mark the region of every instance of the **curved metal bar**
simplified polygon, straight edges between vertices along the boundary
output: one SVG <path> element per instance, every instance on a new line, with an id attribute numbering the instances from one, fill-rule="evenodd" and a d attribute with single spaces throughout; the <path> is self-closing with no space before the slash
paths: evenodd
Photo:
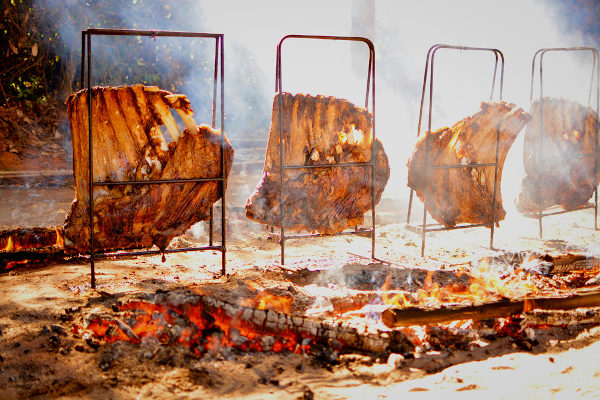
<path id="1" fill-rule="evenodd" d="M 92 288 L 96 288 L 95 269 L 95 262 L 96 254 L 94 232 L 94 213 L 93 192 L 94 186 L 111 186 L 129 184 L 166 184 L 186 182 L 196 182 L 213 181 L 220 182 L 222 208 L 221 212 L 222 236 L 221 246 L 213 246 L 212 240 L 213 230 L 213 213 L 211 207 L 210 214 L 210 220 L 209 247 L 191 247 L 179 249 L 176 251 L 218 250 L 222 252 L 222 274 L 225 274 L 226 266 L 226 254 L 225 193 L 226 189 L 225 180 L 226 163 L 224 151 L 225 147 L 224 124 L 224 61 L 223 34 L 171 31 L 138 30 L 118 29 L 90 28 L 82 32 L 82 48 L 81 87 L 84 88 L 84 72 L 87 53 L 87 81 L 88 113 L 88 182 L 90 238 L 90 258 L 91 284 Z M 93 139 L 92 116 L 92 62 L 91 58 L 92 54 L 91 39 L 92 35 L 121 36 L 176 37 L 215 38 L 215 70 L 213 80 L 212 112 L 211 119 L 212 127 L 215 128 L 215 122 L 218 70 L 220 66 L 221 102 L 221 176 L 214 178 L 192 178 L 161 180 L 135 181 L 118 181 L 112 182 L 94 181 L 93 172 Z M 138 252 L 142 254 L 155 254 L 151 252 Z"/>
<path id="2" fill-rule="evenodd" d="M 544 55 L 549 52 L 591 52 L 592 56 L 592 66 L 588 94 L 588 106 L 591 106 L 591 101 L 594 78 L 596 79 L 596 115 L 595 152 L 592 154 L 586 154 L 581 156 L 595 156 L 594 169 L 594 176 L 598 176 L 600 167 L 599 163 L 600 151 L 599 145 L 600 131 L 600 126 L 598 116 L 600 109 L 600 66 L 598 62 L 599 53 L 597 48 L 582 46 L 577 47 L 564 47 L 546 48 L 538 49 L 534 54 L 532 61 L 530 97 L 530 103 L 533 103 L 533 98 L 536 60 L 539 55 L 539 85 L 540 93 L 539 98 L 543 99 L 543 63 Z M 539 178 L 537 182 L 538 204 L 538 211 L 534 214 L 527 214 L 526 216 L 534 216 L 538 219 L 539 229 L 539 237 L 543 238 L 543 225 L 542 221 L 543 217 L 577 211 L 592 207 L 585 207 L 559 212 L 555 212 L 543 213 L 541 188 L 542 183 Z M 544 128 L 543 107 L 541 108 L 540 129 L 540 135 L 538 141 L 538 150 L 539 154 L 543 154 L 543 136 Z M 594 193 L 594 228 L 598 231 L 598 187 L 596 186 Z"/>
<path id="3" fill-rule="evenodd" d="M 372 128 L 372 141 L 376 140 L 375 109 L 375 49 L 372 41 L 365 37 L 343 36 L 315 35 L 305 35 L 291 34 L 283 37 L 279 42 L 277 46 L 276 59 L 276 68 L 275 91 L 279 101 L 279 132 L 280 192 L 279 210 L 280 218 L 280 233 L 281 265 L 285 264 L 285 239 L 312 237 L 320 237 L 325 235 L 307 235 L 285 236 L 285 208 L 283 205 L 283 201 L 285 193 L 284 178 L 284 170 L 289 169 L 312 168 L 322 168 L 329 165 L 317 166 L 285 166 L 284 161 L 283 112 L 283 100 L 282 96 L 283 92 L 282 77 L 282 51 L 283 43 L 289 39 L 306 39 L 362 42 L 366 44 L 369 49 L 369 56 L 366 91 L 365 102 L 365 108 L 369 109 L 369 94 L 372 100 L 371 113 L 373 117 Z M 375 152 L 373 144 L 371 147 L 371 160 L 367 163 L 361 165 L 370 166 L 371 194 L 371 206 L 372 226 L 371 230 L 372 246 L 371 245 L 372 258 L 375 258 L 375 226 L 376 222 L 375 203 L 376 205 L 374 184 L 375 178 Z M 348 163 L 348 165 L 338 165 L 341 167 L 346 167 L 357 166 L 353 163 Z M 331 164 L 332 167 L 339 166 L 335 164 Z"/>
<path id="4" fill-rule="evenodd" d="M 443 49 L 450 49 L 462 51 L 485 51 L 492 52 L 495 58 L 490 99 L 493 99 L 497 77 L 498 61 L 501 60 L 501 65 L 499 83 L 499 99 L 502 100 L 503 91 L 504 67 L 505 62 L 503 53 L 498 49 L 493 48 L 461 46 L 442 44 L 435 44 L 429 48 L 427 54 L 419 113 L 417 138 L 420 136 L 425 96 L 428 82 L 429 85 L 428 133 L 431 132 L 432 113 L 433 107 L 434 67 L 435 56 L 438 50 Z M 430 137 L 428 134 L 426 141 L 424 168 L 425 177 L 425 192 L 423 198 L 423 221 L 421 227 L 422 242 L 421 251 L 421 256 L 425 255 L 426 233 L 433 230 L 427 229 L 427 203 L 430 191 L 429 169 L 445 169 L 465 167 L 461 165 L 449 165 L 435 166 L 429 165 L 430 141 Z M 495 220 L 496 188 L 498 171 L 499 143 L 500 136 L 498 130 L 496 141 L 496 158 L 494 163 L 486 163 L 478 166 L 495 166 L 494 181 L 494 191 L 492 201 L 492 220 L 490 224 L 491 231 L 490 238 L 490 248 L 493 248 L 493 239 Z M 412 204 L 414 190 L 410 189 L 409 204 L 407 216 L 407 224 L 409 224 L 412 210 Z M 472 224 L 474 225 L 461 226 L 460 228 L 481 226 L 487 224 Z M 444 230 L 451 230 L 456 228 L 448 228 Z"/>

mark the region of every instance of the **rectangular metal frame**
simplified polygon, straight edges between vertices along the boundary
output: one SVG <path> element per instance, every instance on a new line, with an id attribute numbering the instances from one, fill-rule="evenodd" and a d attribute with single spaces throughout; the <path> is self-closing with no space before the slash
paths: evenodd
<path id="1" fill-rule="evenodd" d="M 537 50 L 534 54 L 532 61 L 530 99 L 531 104 L 533 101 L 536 59 L 539 55 L 539 88 L 540 92 L 539 99 L 543 98 L 543 57 L 548 52 L 591 52 L 593 57 L 592 67 L 588 97 L 588 107 L 591 104 L 592 92 L 595 72 L 596 78 L 596 119 L 595 146 L 595 153 L 581 154 L 580 157 L 595 157 L 594 170 L 594 176 L 598 176 L 599 170 L 599 159 L 600 153 L 598 140 L 600 136 L 600 127 L 598 115 L 600 108 L 600 72 L 599 53 L 596 48 L 588 47 L 569 47 L 567 48 L 544 48 Z M 538 212 L 524 214 L 526 217 L 538 219 L 540 240 L 543 236 L 542 219 L 547 216 L 558 215 L 581 210 L 594 208 L 594 229 L 599 231 L 598 222 L 598 185 L 594 191 L 594 202 L 572 210 L 553 211 L 544 213 L 542 207 L 541 187 L 542 183 L 538 178 L 537 184 L 538 202 Z M 541 110 L 542 115 L 538 148 L 539 155 L 543 150 L 543 106 Z"/>
<path id="2" fill-rule="evenodd" d="M 496 140 L 496 153 L 495 162 L 491 163 L 472 164 L 464 165 L 460 164 L 456 165 L 438 165 L 440 166 L 429 165 L 430 138 L 429 134 L 426 141 L 425 164 L 426 187 L 423 202 L 424 211 L 422 225 L 412 226 L 410 223 L 414 190 L 411 188 L 410 192 L 407 219 L 407 228 L 414 230 L 420 231 L 422 237 L 421 256 L 425 256 L 426 234 L 427 232 L 452 230 L 486 226 L 490 226 L 490 249 L 493 249 L 493 243 L 495 220 L 496 192 L 498 169 L 500 131 L 498 126 Z M 452 227 L 443 227 L 437 224 L 427 224 L 427 202 L 430 192 L 429 169 L 473 168 L 474 167 L 495 167 L 494 180 L 494 188 L 492 202 L 492 219 L 490 224 L 462 224 Z M 500 50 L 492 48 L 472 47 L 441 44 L 435 44 L 429 48 L 427 53 L 419 115 L 417 137 L 419 137 L 421 130 L 423 109 L 427 84 L 429 82 L 429 102 L 428 125 L 428 132 L 431 132 L 432 111 L 433 99 L 433 71 L 436 52 L 441 49 L 449 49 L 461 51 L 485 51 L 492 52 L 495 57 L 495 63 L 490 98 L 492 100 L 494 93 L 497 76 L 498 63 L 499 57 L 501 61 L 501 66 L 499 82 L 499 100 L 502 100 L 503 81 L 504 69 L 504 55 Z"/>
<path id="3" fill-rule="evenodd" d="M 343 163 L 312 165 L 285 165 L 283 154 L 283 126 L 282 121 L 283 117 L 282 80 L 282 65 L 281 61 L 282 45 L 286 39 L 307 39 L 362 42 L 369 47 L 369 59 L 366 89 L 365 108 L 369 110 L 369 93 L 372 97 L 372 141 L 376 139 L 375 132 L 375 52 L 373 43 L 369 39 L 362 37 L 307 35 L 287 35 L 281 39 L 277 47 L 276 72 L 276 78 L 275 91 L 279 98 L 280 154 L 280 200 L 279 204 L 280 218 L 280 231 L 281 265 L 285 264 L 285 241 L 291 239 L 346 235 L 370 235 L 372 240 L 371 249 L 371 257 L 375 259 L 375 225 L 376 221 L 374 180 L 375 168 L 375 160 L 374 145 L 371 146 L 371 160 L 367 162 Z M 354 231 L 350 231 L 328 234 L 285 235 L 285 210 L 283 203 L 285 189 L 283 176 L 285 170 L 299 169 L 332 168 L 340 168 L 357 167 L 370 168 L 371 196 L 371 208 L 372 224 L 371 229 L 360 229 L 356 227 Z"/>
<path id="4" fill-rule="evenodd" d="M 224 34 L 189 32 L 142 30 L 114 29 L 93 28 L 82 31 L 81 87 L 84 88 L 85 76 L 84 71 L 87 58 L 87 85 L 89 128 L 88 136 L 89 146 L 89 169 L 88 186 L 89 190 L 90 258 L 91 282 L 92 289 L 96 287 L 94 258 L 102 256 L 118 257 L 193 251 L 216 250 L 222 253 L 222 265 L 221 272 L 225 275 L 226 265 L 226 223 L 225 219 L 226 201 L 225 193 L 226 189 L 225 167 L 224 90 Z M 137 181 L 118 181 L 114 182 L 100 181 L 95 181 L 93 175 L 93 141 L 92 118 L 92 75 L 91 71 L 92 47 L 91 37 L 95 35 L 112 36 L 145 36 L 153 38 L 158 37 L 204 38 L 215 39 L 214 75 L 213 81 L 212 118 L 212 128 L 215 129 L 218 77 L 220 82 L 221 154 L 220 166 L 222 176 L 214 178 L 191 178 Z M 166 184 L 193 182 L 211 182 L 213 181 L 220 182 L 222 196 L 221 219 L 221 245 L 213 245 L 213 210 L 211 206 L 209 224 L 209 245 L 201 247 L 192 247 L 173 249 L 138 251 L 97 253 L 94 244 L 94 219 L 93 188 L 100 186 Z"/>

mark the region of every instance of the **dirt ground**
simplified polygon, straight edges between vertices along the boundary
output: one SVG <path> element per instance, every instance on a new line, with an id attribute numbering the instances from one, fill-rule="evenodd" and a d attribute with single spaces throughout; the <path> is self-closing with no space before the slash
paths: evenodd
<path id="1" fill-rule="evenodd" d="M 302 399 L 429 398 L 434 395 L 446 397 L 547 399 L 552 398 L 596 398 L 600 392 L 600 326 L 580 325 L 536 330 L 528 348 L 507 336 L 481 341 L 461 347 L 437 349 L 418 348 L 412 355 L 349 353 L 325 360 L 314 355 L 226 350 L 200 357 L 191 355 L 187 347 L 118 342 L 109 344 L 74 335 L 70 316 L 82 316 L 94 311 L 111 312 L 111 305 L 132 295 L 186 287 L 238 305 L 262 291 L 292 298 L 291 313 L 303 314 L 334 296 L 351 295 L 361 291 L 349 284 L 344 274 L 352 270 L 369 271 L 426 269 L 452 271 L 464 265 L 474 265 L 483 257 L 509 251 L 536 251 L 548 253 L 578 252 L 593 255 L 600 255 L 600 243 L 594 225 L 593 209 L 544 219 L 544 240 L 539 239 L 537 221 L 510 215 L 494 233 L 494 251 L 489 249 L 490 230 L 481 228 L 427 234 L 426 258 L 420 258 L 421 236 L 404 225 L 406 205 L 384 197 L 378 209 L 375 261 L 371 259 L 371 240 L 356 235 L 286 241 L 286 265 L 280 265 L 280 247 L 275 237 L 258 224 L 243 219 L 241 206 L 228 209 L 227 275 L 220 276 L 221 256 L 219 252 L 192 252 L 168 254 L 164 263 L 159 255 L 97 260 L 96 265 L 97 289 L 91 289 L 89 262 L 79 257 L 41 266 L 23 268 L 0 274 L 0 391 L 6 399 L 34 398 L 149 399 L 235 398 L 252 399 Z M 73 194 L 71 186 L 13 186 L 2 186 L 3 211 L 0 223 L 3 228 L 19 225 L 60 225 Z M 174 245 L 206 240 L 206 224 L 200 222 Z M 364 319 L 357 324 L 381 326 L 375 319 Z M 52 199 L 51 205 L 34 199 Z"/>

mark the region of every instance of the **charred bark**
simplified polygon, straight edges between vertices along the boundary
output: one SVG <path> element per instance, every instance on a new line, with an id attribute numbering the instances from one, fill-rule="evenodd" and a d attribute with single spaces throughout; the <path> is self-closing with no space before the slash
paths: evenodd
<path id="1" fill-rule="evenodd" d="M 57 247 L 62 249 L 64 245 L 63 240 L 63 227 L 55 226 L 57 227 L 42 227 L 24 228 L 0 230 L 0 254 L 7 252 L 13 252 L 21 250 L 35 250 L 44 249 L 52 247 Z"/>
<path id="2" fill-rule="evenodd" d="M 283 206 L 285 210 L 285 227 L 293 230 L 326 233 L 336 233 L 362 224 L 365 212 L 371 209 L 371 176 L 374 180 L 375 203 L 379 202 L 390 173 L 388 160 L 380 140 L 372 140 L 372 119 L 367 110 L 355 106 L 346 100 L 330 97 L 283 93 L 274 98 L 270 133 L 263 172 L 263 177 L 246 204 L 246 217 L 271 226 L 280 227 L 280 194 L 282 189 L 280 183 L 280 110 L 282 117 L 284 147 L 283 152 L 284 165 L 303 166 L 348 163 L 369 163 L 371 159 L 371 146 L 374 146 L 375 162 L 374 171 L 369 167 L 358 166 L 284 170 L 283 183 L 284 187 Z M 280 98 L 283 104 L 280 109 Z"/>
<path id="3" fill-rule="evenodd" d="M 495 171 L 493 166 L 438 169 L 430 167 L 494 163 L 496 159 L 496 145 L 498 132 L 499 131 L 498 173 L 496 185 L 496 201 L 494 219 L 496 224 L 504 219 L 506 213 L 502 205 L 502 198 L 500 190 L 503 165 L 507 154 L 518 134 L 530 118 L 522 109 L 505 102 L 482 102 L 480 111 L 459 121 L 450 128 L 446 127 L 433 132 L 428 132 L 420 138 L 408 163 L 408 186 L 414 190 L 422 201 L 427 187 L 427 178 L 429 178 L 429 196 L 427 200 L 427 209 L 435 220 L 447 227 L 453 227 L 459 223 L 488 224 L 492 223 L 492 201 L 494 190 L 494 177 Z M 425 164 L 430 166 L 427 177 L 425 170 Z M 429 149 L 429 155 L 426 161 L 427 146 Z"/>
<path id="4" fill-rule="evenodd" d="M 93 315 L 88 317 L 87 327 L 105 335 L 107 341 L 122 340 L 138 342 L 145 336 L 156 336 L 162 341 L 187 344 L 202 353 L 205 349 L 197 349 L 197 346 L 203 347 L 208 334 L 218 333 L 224 335 L 220 344 L 245 349 L 271 350 L 277 344 L 281 349 L 283 344 L 295 346 L 325 345 L 340 350 L 357 350 L 375 353 L 397 352 L 406 353 L 412 350 L 413 345 L 401 332 L 372 330 L 368 332 L 340 324 L 333 324 L 302 316 L 287 314 L 272 310 L 246 307 L 222 301 L 210 296 L 196 294 L 187 290 L 172 290 L 167 292 L 146 295 L 122 304 L 118 309 L 133 315 L 117 317 Z M 185 337 L 176 336 L 185 332 Z"/>
<path id="5" fill-rule="evenodd" d="M 506 317 L 535 309 L 550 310 L 567 310 L 582 307 L 595 307 L 600 306 L 600 292 L 594 292 L 583 294 L 577 294 L 566 297 L 538 298 L 519 300 L 502 299 L 496 302 L 477 305 L 463 306 L 450 306 L 431 309 L 415 307 L 399 308 L 389 308 L 382 313 L 382 321 L 390 328 L 402 326 L 418 325 L 438 323 L 469 319 L 474 319 L 478 320 L 491 318 Z"/>
<path id="6" fill-rule="evenodd" d="M 589 324 L 600 325 L 600 307 L 590 307 L 592 308 L 587 308 L 568 310 L 556 310 L 552 311 L 542 310 L 533 310 L 529 312 L 523 313 L 523 320 L 521 325 L 565 326 L 569 326 L 585 324 Z"/>
<path id="7" fill-rule="evenodd" d="M 520 212 L 529 213 L 542 211 L 556 205 L 560 206 L 565 210 L 573 210 L 587 204 L 600 180 L 600 172 L 595 172 L 595 158 L 592 154 L 596 152 L 596 144 L 598 129 L 598 115 L 593 109 L 565 99 L 543 98 L 532 102 L 530 113 L 532 118 L 525 131 L 523 159 L 525 172 L 517 205 Z"/>
<path id="8" fill-rule="evenodd" d="M 233 149 L 226 138 L 222 138 L 221 133 L 204 125 L 196 127 L 191 106 L 186 96 L 151 87 L 136 85 L 112 88 L 102 87 L 92 88 L 93 168 L 94 181 L 104 182 L 162 180 L 192 178 L 215 178 L 221 176 L 221 144 L 225 151 L 225 178 L 228 174 L 233 160 Z M 221 198 L 221 183 L 216 181 L 167 184 L 104 186 L 94 188 L 94 242 L 97 249 L 149 248 L 154 244 L 163 250 L 174 237 L 183 234 L 193 223 L 208 219 L 212 204 Z M 69 97 L 67 105 L 72 135 L 76 196 L 65 223 L 65 244 L 68 251 L 84 252 L 89 250 L 89 200 L 88 113 L 87 90 L 83 90 Z M 169 109 L 172 108 L 179 114 L 187 128 L 181 133 Z M 170 141 L 162 134 L 161 125 L 166 127 Z"/>

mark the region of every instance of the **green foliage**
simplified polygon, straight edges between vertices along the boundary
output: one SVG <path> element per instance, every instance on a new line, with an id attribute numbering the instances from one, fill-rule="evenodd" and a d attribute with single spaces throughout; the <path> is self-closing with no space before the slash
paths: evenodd
<path id="1" fill-rule="evenodd" d="M 89 28 L 102 28 L 207 32 L 204 22 L 205 17 L 197 0 L 2 0 L 0 5 L 0 106 L 10 103 L 37 104 L 49 100 L 54 104 L 62 104 L 67 96 L 81 88 L 82 32 Z M 168 90 L 185 93 L 189 97 L 199 122 L 209 123 L 211 118 L 214 72 L 215 39 L 92 35 L 92 85 L 112 85 L 135 84 L 155 85 Z M 226 53 L 226 108 L 228 133 L 247 131 L 253 132 L 268 129 L 271 92 L 266 89 L 265 80 L 246 48 L 228 42 Z"/>
<path id="2" fill-rule="evenodd" d="M 48 52 L 48 48 L 44 44 L 44 37 L 39 31 L 34 13 L 28 1 L 20 0 L 12 0 L 8 2 L 3 2 L 3 6 L 0 10 L 0 55 L 0 76 L 0 105 L 12 100 L 38 100 L 47 94 L 46 87 L 47 76 L 51 76 L 57 72 L 60 59 Z"/>
<path id="3" fill-rule="evenodd" d="M 92 0 L 85 2 L 73 0 L 10 0 L 2 3 L 0 26 L 1 41 L 0 46 L 1 61 L 0 68 L 2 103 L 12 100 L 34 100 L 42 96 L 52 95 L 64 98 L 73 91 L 81 88 L 80 76 L 81 62 L 81 32 L 88 28 L 198 30 L 198 26 L 183 27 L 179 21 L 188 20 L 198 24 L 200 19 L 180 14 L 193 8 L 193 1 L 189 0 Z M 114 85 L 139 83 L 158 86 L 172 90 L 181 90 L 186 77 L 192 69 L 197 67 L 188 55 L 205 51 L 208 44 L 188 41 L 182 46 L 181 42 L 162 38 L 122 37 L 95 37 L 93 43 L 92 84 Z"/>

